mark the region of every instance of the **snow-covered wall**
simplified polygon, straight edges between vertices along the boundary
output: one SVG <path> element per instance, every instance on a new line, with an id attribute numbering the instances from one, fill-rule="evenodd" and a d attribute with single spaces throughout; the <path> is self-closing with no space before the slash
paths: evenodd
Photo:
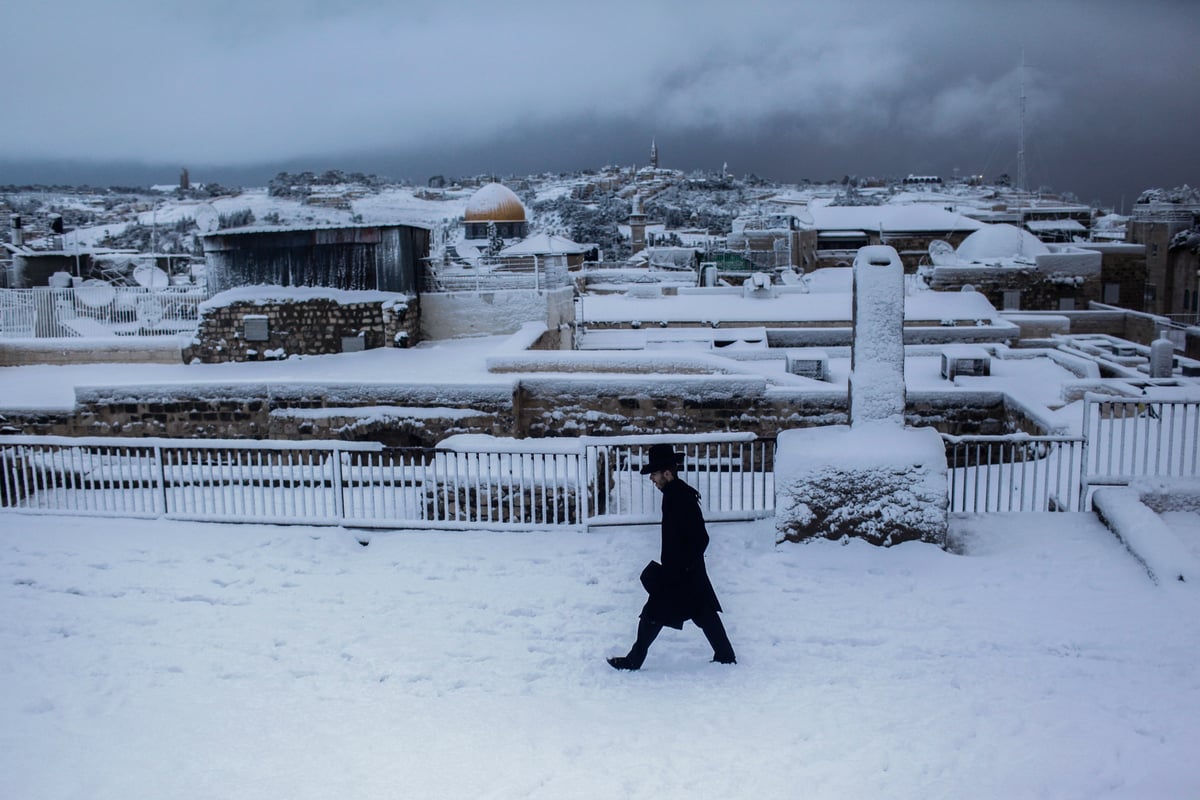
<path id="1" fill-rule="evenodd" d="M 1143 564 L 1151 578 L 1161 586 L 1170 589 L 1184 589 L 1195 593 L 1195 585 L 1200 575 L 1200 566 L 1186 545 L 1170 529 L 1158 512 L 1146 503 L 1146 495 L 1163 494 L 1152 490 L 1144 492 L 1136 486 L 1126 487 L 1104 487 L 1094 493 L 1092 503 L 1098 516 L 1135 558 Z"/>
<path id="2" fill-rule="evenodd" d="M 425 293 L 421 295 L 421 335 L 423 339 L 440 340 L 474 336 L 516 333 L 527 322 L 544 322 L 548 331 L 558 331 L 562 325 L 570 325 L 574 320 L 573 289 L 568 287 L 551 290 L 503 290 L 480 292 Z"/>

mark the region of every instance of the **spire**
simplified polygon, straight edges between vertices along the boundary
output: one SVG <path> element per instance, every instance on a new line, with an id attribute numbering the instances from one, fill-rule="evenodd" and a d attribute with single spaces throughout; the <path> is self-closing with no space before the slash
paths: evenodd
<path id="1" fill-rule="evenodd" d="M 652 142 L 650 152 L 650 164 L 653 169 L 658 169 L 658 151 L 655 140 L 652 136 Z"/>

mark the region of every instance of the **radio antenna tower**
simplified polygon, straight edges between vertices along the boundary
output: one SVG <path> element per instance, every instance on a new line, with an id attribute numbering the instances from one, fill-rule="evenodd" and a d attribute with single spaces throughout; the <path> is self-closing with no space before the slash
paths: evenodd
<path id="1" fill-rule="evenodd" d="M 1017 192 L 1018 228 L 1020 232 L 1018 239 L 1018 255 L 1023 255 L 1024 233 L 1025 228 L 1024 213 L 1024 197 L 1026 189 L 1025 138 L 1026 89 L 1025 84 L 1025 53 L 1022 49 L 1020 76 L 1019 117 L 1017 160 L 1017 179 L 1016 184 Z"/>
<path id="2" fill-rule="evenodd" d="M 1019 115 L 1018 147 L 1017 154 L 1017 182 L 1018 198 L 1026 189 L 1025 140 L 1026 89 L 1025 78 L 1025 58 L 1024 51 L 1022 51 L 1020 78 Z"/>

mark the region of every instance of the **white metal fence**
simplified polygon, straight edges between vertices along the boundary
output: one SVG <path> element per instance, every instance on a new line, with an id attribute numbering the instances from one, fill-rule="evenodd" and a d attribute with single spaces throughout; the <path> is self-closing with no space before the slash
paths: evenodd
<path id="1" fill-rule="evenodd" d="M 947 451 L 949 503 L 951 512 L 1069 511 L 1082 508 L 1081 483 L 1084 440 L 1080 437 L 1033 436 L 1016 434 L 1005 436 L 980 436 L 960 437 L 944 435 Z"/>
<path id="2" fill-rule="evenodd" d="M 439 528 L 537 528 L 651 523 L 659 520 L 659 494 L 640 472 L 650 444 L 667 441 L 664 436 L 494 441 L 488 448 L 395 449 L 375 443 L 185 440 L 8 436 L 0 438 L 0 510 L 229 521 Z M 971 513 L 1087 510 L 1092 488 L 1147 477 L 1200 477 L 1200 401 L 1156 401 L 1089 395 L 1085 401 L 1083 436 L 945 436 L 950 511 Z M 754 519 L 774 514 L 774 442 L 739 433 L 678 438 L 672 443 L 686 455 L 681 477 L 701 492 L 705 516 L 712 521 Z"/>
<path id="3" fill-rule="evenodd" d="M 9 436 L 0 440 L 0 509 L 28 512 L 278 523 L 331 524 L 371 527 L 463 528 L 467 527 L 538 528 L 658 521 L 657 493 L 640 473 L 650 441 L 631 437 L 607 445 L 593 439 L 551 440 L 481 453 L 440 449 L 393 449 L 375 443 L 230 441 Z M 760 518 L 773 512 L 773 444 L 735 434 L 682 444 L 687 460 L 680 475 L 701 491 L 707 518 L 717 520 Z"/>
<path id="4" fill-rule="evenodd" d="M 571 280 L 564 255 L 529 255 L 506 258 L 481 257 L 469 263 L 444 264 L 434 260 L 427 260 L 422 290 L 427 293 L 448 292 L 470 292 L 512 290 L 534 290 L 539 291 L 567 286 Z"/>
<path id="5" fill-rule="evenodd" d="M 203 287 L 189 286 L 148 288 L 103 284 L 68 288 L 42 287 L 19 289 L 0 289 L 0 338 L 35 338 L 165 334 L 194 331 L 198 323 L 198 306 L 209 296 Z"/>
<path id="6" fill-rule="evenodd" d="M 946 435 L 951 512 L 1085 510 L 1090 507 L 1093 488 L 1106 485 L 1123 485 L 1142 478 L 1200 478 L 1200 400 L 1170 400 L 1089 394 L 1084 397 L 1082 430 L 1080 436 L 1031 436 L 1025 435 L 957 437 Z"/>
<path id="7" fill-rule="evenodd" d="M 1087 441 L 1086 480 L 1088 485 L 1124 484 L 1141 477 L 1195 477 L 1200 475 L 1200 400 L 1167 400 L 1144 398 L 1125 398 L 1088 394 L 1085 398 L 1083 432 Z"/>

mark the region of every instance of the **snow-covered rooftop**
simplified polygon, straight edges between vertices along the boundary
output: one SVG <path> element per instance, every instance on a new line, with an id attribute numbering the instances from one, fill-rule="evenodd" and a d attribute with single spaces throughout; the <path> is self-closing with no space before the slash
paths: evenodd
<path id="1" fill-rule="evenodd" d="M 588 323 L 611 323 L 635 320 L 646 322 L 677 322 L 712 321 L 727 325 L 747 322 L 756 324 L 771 323 L 837 322 L 848 323 L 852 318 L 850 292 L 778 293 L 773 297 L 758 298 L 717 292 L 707 293 L 688 293 L 686 303 L 670 297 L 650 298 L 626 295 L 588 295 L 583 304 L 583 313 Z M 995 320 L 997 311 L 983 295 L 975 292 L 917 292 L 905 297 L 905 320 Z"/>
<path id="2" fill-rule="evenodd" d="M 394 222 L 388 223 L 362 223 L 340 224 L 333 222 L 323 222 L 312 224 L 301 224 L 257 225 L 223 229 L 211 232 L 206 236 L 232 236 L 281 233 L 296 233 L 337 230 L 354 230 L 400 227 L 418 227 L 428 229 L 429 225 L 419 222 Z"/>
<path id="3" fill-rule="evenodd" d="M 506 247 L 500 252 L 500 256 L 515 256 L 565 254 L 582 254 L 592 250 L 592 246 L 575 242 L 563 236 L 543 232 L 531 235 L 520 241 Z"/>
<path id="4" fill-rule="evenodd" d="M 971 231 L 979 229 L 983 223 L 935 205 L 927 204 L 848 206 L 830 206 L 815 202 L 808 207 L 816 228 L 821 231 L 834 230 L 862 230 L 896 232 L 926 232 Z"/>

